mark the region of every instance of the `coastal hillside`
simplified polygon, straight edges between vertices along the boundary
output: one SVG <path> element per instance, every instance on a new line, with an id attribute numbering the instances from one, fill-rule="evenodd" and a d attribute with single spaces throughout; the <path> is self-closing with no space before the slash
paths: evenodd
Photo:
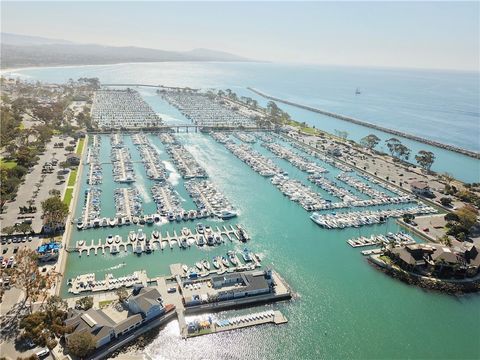
<path id="1" fill-rule="evenodd" d="M 125 47 L 118 47 L 93 44 L 80 44 L 63 40 L 21 35 L 16 34 L 2 33 L 1 38 L 1 68 L 36 66 L 83 65 L 108 64 L 126 62 L 152 62 L 175 61 L 221 61 L 225 62 L 236 61 L 250 61 L 245 58 L 225 52 L 206 49 L 194 49 L 189 51 L 179 52 L 129 46 Z"/>

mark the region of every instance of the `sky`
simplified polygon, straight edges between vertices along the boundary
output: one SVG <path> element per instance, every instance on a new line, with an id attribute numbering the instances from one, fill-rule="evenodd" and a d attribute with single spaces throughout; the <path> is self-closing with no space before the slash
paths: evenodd
<path id="1" fill-rule="evenodd" d="M 178 51 L 199 48 L 206 48 L 225 51 L 253 59 L 280 62 L 294 62 L 354 66 L 375 66 L 470 70 L 479 70 L 480 36 L 480 2 L 315 2 L 200 2 L 116 2 L 76 1 L 48 2 L 2 1 L 1 26 L 2 32 L 58 38 L 77 42 L 121 46 L 136 46 Z"/>

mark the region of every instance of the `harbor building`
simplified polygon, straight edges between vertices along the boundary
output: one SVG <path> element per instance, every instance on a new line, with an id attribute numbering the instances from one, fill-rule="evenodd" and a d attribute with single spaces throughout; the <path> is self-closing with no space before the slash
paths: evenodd
<path id="1" fill-rule="evenodd" d="M 153 288 L 142 288 L 137 295 L 132 296 L 116 309 L 114 314 L 107 314 L 108 310 L 94 309 L 92 308 L 86 311 L 81 311 L 74 309 L 70 309 L 64 325 L 74 330 L 65 336 L 65 340 L 68 345 L 69 338 L 74 334 L 85 333 L 90 333 L 95 340 L 97 349 L 128 333 L 133 330 L 138 328 L 151 320 L 161 317 L 174 308 L 171 304 L 164 306 L 161 296 L 157 289 Z"/>

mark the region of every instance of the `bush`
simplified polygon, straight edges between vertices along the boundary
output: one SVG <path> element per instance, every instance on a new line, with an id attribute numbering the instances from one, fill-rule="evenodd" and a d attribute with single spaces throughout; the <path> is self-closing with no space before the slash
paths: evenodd
<path id="1" fill-rule="evenodd" d="M 93 307 L 93 297 L 89 296 L 86 297 L 84 297 L 76 301 L 76 307 L 77 307 L 82 310 L 87 310 Z"/>

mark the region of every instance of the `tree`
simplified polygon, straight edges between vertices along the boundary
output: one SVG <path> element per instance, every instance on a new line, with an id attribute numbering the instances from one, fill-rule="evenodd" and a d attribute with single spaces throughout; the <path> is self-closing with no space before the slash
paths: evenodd
<path id="1" fill-rule="evenodd" d="M 379 144 L 380 140 L 380 138 L 373 134 L 371 134 L 364 137 L 360 140 L 360 144 L 368 149 L 372 150 L 374 148 Z"/>
<path id="2" fill-rule="evenodd" d="M 467 205 L 457 210 L 455 213 L 458 217 L 458 221 L 467 231 L 467 232 L 475 225 L 477 216 L 478 216 L 478 211 L 474 208 L 471 206 Z"/>
<path id="3" fill-rule="evenodd" d="M 450 207 L 452 203 L 452 199 L 448 197 L 442 197 L 441 199 L 440 197 L 440 202 L 443 206 Z"/>
<path id="4" fill-rule="evenodd" d="M 37 346 L 46 346 L 51 349 L 57 345 L 56 337 L 61 337 L 67 330 L 64 325 L 64 321 L 67 316 L 67 303 L 58 296 L 50 296 L 42 306 L 39 311 L 29 314 L 20 321 L 20 329 L 22 329 L 21 339 L 33 341 Z"/>
<path id="5" fill-rule="evenodd" d="M 88 332 L 83 332 L 79 333 L 75 333 L 69 336 L 66 346 L 69 353 L 80 358 L 83 358 L 89 355 L 96 347 L 96 343 L 93 335 Z"/>
<path id="6" fill-rule="evenodd" d="M 395 138 L 391 138 L 385 141 L 385 142 L 389 151 L 391 155 L 391 156 L 395 157 L 395 156 L 397 153 L 397 147 L 400 143 L 401 142 L 397 139 Z"/>
<path id="7" fill-rule="evenodd" d="M 12 226 L 7 226 L 2 229 L 2 233 L 6 234 L 8 236 L 12 235 L 15 231 L 15 228 Z"/>
<path id="8" fill-rule="evenodd" d="M 68 205 L 61 200 L 59 196 L 54 196 L 49 198 L 42 202 L 43 217 L 44 223 L 51 228 L 54 235 L 58 226 L 64 224 L 65 220 L 68 215 L 69 211 Z"/>
<path id="9" fill-rule="evenodd" d="M 422 150 L 418 152 L 418 153 L 415 157 L 416 162 L 424 169 L 429 172 L 435 160 L 435 154 L 429 151 Z"/>
<path id="10" fill-rule="evenodd" d="M 52 196 L 60 197 L 61 193 L 60 190 L 56 189 L 53 189 L 49 190 L 49 195 Z"/>
<path id="11" fill-rule="evenodd" d="M 454 179 L 453 175 L 447 172 L 446 172 L 441 175 L 441 176 L 443 180 L 444 180 L 447 185 L 450 185 L 451 183 Z"/>
<path id="12" fill-rule="evenodd" d="M 10 273 L 11 277 L 11 285 L 23 291 L 24 297 L 22 307 L 26 304 L 27 301 L 30 301 L 30 305 L 34 302 L 40 299 L 47 299 L 48 291 L 54 283 L 56 278 L 56 273 L 52 271 L 45 273 L 40 272 L 40 270 L 37 264 L 37 255 L 35 251 L 29 248 L 23 247 L 18 250 L 15 258 L 16 260 L 16 266 L 12 268 Z"/>
<path id="13" fill-rule="evenodd" d="M 89 296 L 86 296 L 76 301 L 76 307 L 80 308 L 80 309 L 85 311 L 93 307 L 93 297 Z"/>
<path id="14" fill-rule="evenodd" d="M 17 231 L 21 232 L 22 234 L 26 234 L 28 232 L 30 233 L 32 230 L 32 228 L 30 224 L 23 222 L 17 225 Z"/>
<path id="15" fill-rule="evenodd" d="M 439 242 L 447 246 L 452 246 L 452 242 L 451 238 L 447 235 L 445 235 L 439 238 L 438 239 Z"/>
<path id="16" fill-rule="evenodd" d="M 123 287 L 116 290 L 115 293 L 118 297 L 118 299 L 120 302 L 124 302 L 128 297 L 128 293 L 127 290 Z"/>

